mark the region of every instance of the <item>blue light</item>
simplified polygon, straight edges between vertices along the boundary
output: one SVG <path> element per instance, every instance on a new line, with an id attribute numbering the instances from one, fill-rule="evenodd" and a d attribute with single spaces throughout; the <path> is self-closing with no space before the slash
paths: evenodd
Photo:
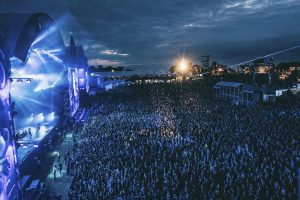
<path id="1" fill-rule="evenodd" d="M 48 123 L 49 122 L 53 122 L 55 119 L 55 113 L 53 112 L 51 113 L 47 116 Z"/>
<path id="2" fill-rule="evenodd" d="M 36 121 L 39 122 L 43 122 L 45 118 L 43 114 L 44 113 L 41 113 L 36 116 Z"/>

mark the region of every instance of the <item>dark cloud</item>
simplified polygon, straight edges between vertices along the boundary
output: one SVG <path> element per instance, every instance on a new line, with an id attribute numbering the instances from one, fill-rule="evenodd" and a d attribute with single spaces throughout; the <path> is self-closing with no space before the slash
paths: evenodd
<path id="1" fill-rule="evenodd" d="M 66 42 L 68 40 L 70 33 L 74 34 L 77 42 L 85 46 L 88 57 L 94 62 L 121 65 L 136 64 L 136 68 L 147 70 L 165 70 L 179 56 L 183 54 L 192 58 L 195 62 L 199 62 L 201 55 L 210 54 L 214 60 L 227 64 L 234 64 L 244 60 L 263 55 L 300 44 L 299 34 L 300 30 L 299 22 L 300 16 L 300 2 L 296 0 L 243 0 L 229 1 L 216 0 L 212 1 L 206 0 L 192 0 L 188 1 L 180 0 L 132 0 L 128 1 L 120 0 L 109 0 L 105 1 L 93 0 L 75 0 L 71 1 L 51 0 L 46 1 L 32 0 L 23 1 L 9 0 L 1 0 L 0 12 L 32 12 L 43 11 L 49 13 L 57 20 Z M 293 51 L 288 54 L 275 57 L 275 60 L 297 59 L 300 51 Z"/>

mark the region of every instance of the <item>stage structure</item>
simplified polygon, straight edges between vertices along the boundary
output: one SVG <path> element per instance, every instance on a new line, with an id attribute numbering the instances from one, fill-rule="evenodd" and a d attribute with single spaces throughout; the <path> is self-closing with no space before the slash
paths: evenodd
<path id="1" fill-rule="evenodd" d="M 65 116 L 69 116 L 73 117 L 78 109 L 80 105 L 80 97 L 86 94 L 89 90 L 88 67 L 87 57 L 85 55 L 84 50 L 82 46 L 76 46 L 73 36 L 71 36 L 69 45 L 66 49 L 65 58 L 64 58 L 66 66 L 68 67 L 68 74 L 69 84 L 67 97 L 69 98 L 67 101 L 66 105 L 67 105 L 65 110 L 66 112 Z"/>
<path id="2" fill-rule="evenodd" d="M 14 128 L 14 117 L 17 113 L 15 111 L 15 102 L 12 101 L 11 94 L 11 85 L 13 81 L 11 66 L 11 58 L 16 58 L 26 63 L 32 53 L 47 55 L 58 62 L 61 62 L 63 68 L 68 77 L 64 77 L 65 79 L 69 78 L 68 88 L 69 102 L 68 110 L 71 116 L 75 114 L 79 106 L 79 102 L 80 94 L 84 93 L 88 91 L 87 65 L 87 60 L 82 47 L 76 47 L 73 37 L 71 37 L 70 47 L 65 47 L 64 42 L 56 24 L 51 17 L 44 13 L 28 14 L 4 13 L 0 15 L 0 157 L 0 200 L 15 199 L 21 194 L 19 182 L 20 176 L 18 169 L 18 164 L 16 146 L 16 136 Z M 61 53 L 59 55 L 53 54 L 53 50 L 59 49 Z"/>

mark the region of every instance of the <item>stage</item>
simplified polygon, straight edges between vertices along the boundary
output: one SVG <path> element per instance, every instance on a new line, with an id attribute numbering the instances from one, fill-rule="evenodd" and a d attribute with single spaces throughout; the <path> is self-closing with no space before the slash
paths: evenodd
<path id="1" fill-rule="evenodd" d="M 20 130 L 27 130 L 30 128 L 32 133 L 32 137 L 28 134 L 24 137 L 18 140 L 18 144 L 20 145 L 17 149 L 17 157 L 19 164 L 23 164 L 22 163 L 28 156 L 31 153 L 37 148 L 38 148 L 41 143 L 52 130 L 54 129 L 55 125 L 54 123 L 48 124 L 50 123 L 43 123 L 45 124 L 41 124 L 40 129 L 41 130 L 37 131 L 37 127 L 33 127 L 29 126 L 28 127 L 24 127 Z"/>
<path id="2" fill-rule="evenodd" d="M 39 162 L 44 152 L 47 152 L 55 143 L 60 141 L 60 135 L 56 127 L 62 127 L 60 122 L 73 116 L 76 112 L 80 105 L 79 97 L 88 92 L 88 63 L 85 55 L 83 46 L 76 44 L 73 36 L 71 36 L 69 45 L 66 45 L 61 34 L 57 24 L 48 14 L 40 12 L 31 14 L 15 13 L 1 13 L 0 20 L 0 114 L 1 149 L 0 152 L 3 158 L 0 164 L 0 168 L 5 172 L 5 176 L 0 176 L 0 199 L 14 199 L 13 196 L 18 195 L 18 191 L 10 193 L 13 189 L 18 187 L 17 174 L 21 175 L 26 175 L 31 172 L 36 161 Z"/>

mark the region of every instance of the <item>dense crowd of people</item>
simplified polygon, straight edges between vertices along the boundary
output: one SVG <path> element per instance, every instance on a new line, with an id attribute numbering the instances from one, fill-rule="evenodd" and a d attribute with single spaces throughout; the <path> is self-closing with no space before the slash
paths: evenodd
<path id="1" fill-rule="evenodd" d="M 68 169 L 74 177 L 69 192 L 69 199 L 116 199 L 120 200 L 131 199 L 297 199 L 297 172 L 300 160 L 300 110 L 298 106 L 285 107 L 273 105 L 237 106 L 211 99 L 211 85 L 201 81 L 191 82 L 186 82 L 182 86 L 174 84 L 136 85 L 113 91 L 100 93 L 90 111 L 90 115 L 82 130 L 75 135 L 74 151 L 72 157 L 72 166 Z"/>

